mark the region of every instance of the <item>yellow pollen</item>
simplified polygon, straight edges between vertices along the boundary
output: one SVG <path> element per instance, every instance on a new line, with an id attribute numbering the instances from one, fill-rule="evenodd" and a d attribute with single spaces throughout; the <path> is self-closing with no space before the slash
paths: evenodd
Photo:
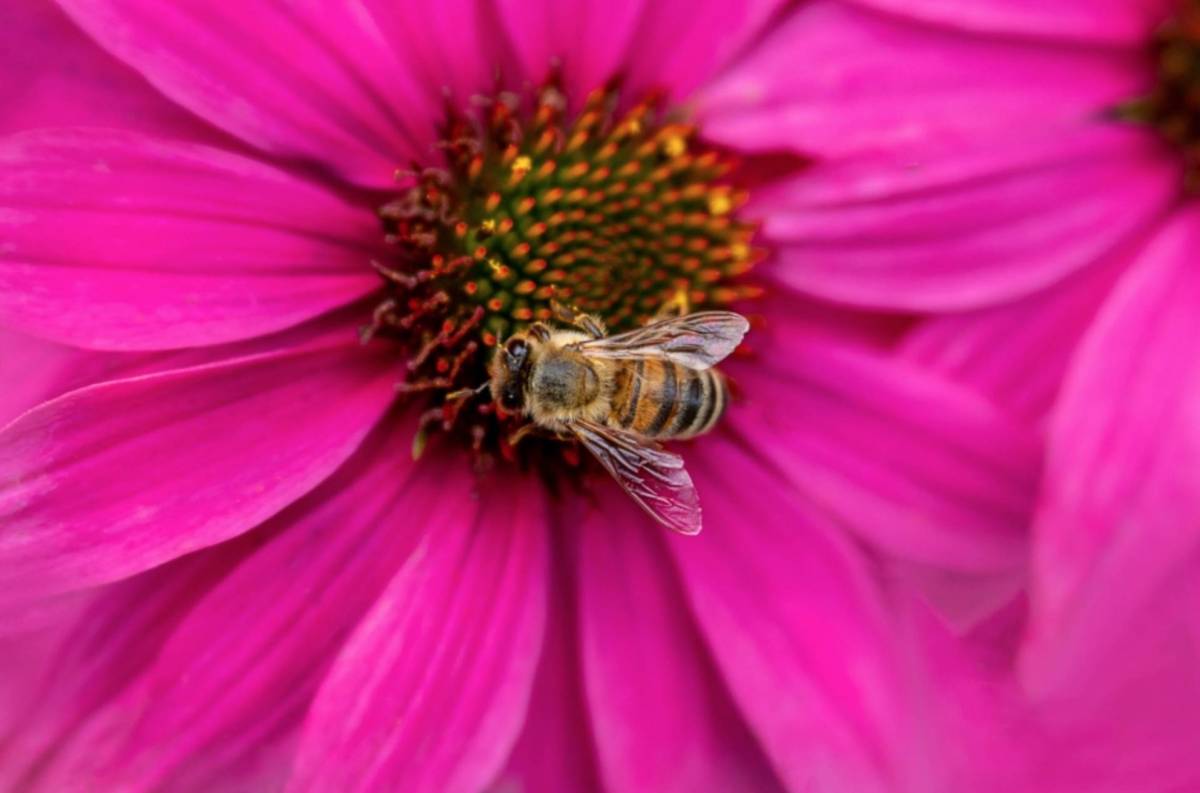
<path id="1" fill-rule="evenodd" d="M 529 172 L 532 168 L 532 162 L 531 158 L 525 155 L 520 155 L 514 160 L 511 167 L 514 175 L 522 176 Z"/>
<path id="2" fill-rule="evenodd" d="M 480 225 L 481 229 L 488 232 L 494 232 L 496 227 L 496 223 L 494 219 L 488 218 L 482 221 Z"/>
<path id="3" fill-rule="evenodd" d="M 733 207 L 733 203 L 727 192 L 713 192 L 708 199 L 708 206 L 711 213 L 715 215 L 723 215 L 728 213 Z"/>
<path id="4" fill-rule="evenodd" d="M 663 142 L 663 149 L 666 154 L 672 158 L 677 157 L 685 153 L 687 149 L 687 144 L 683 137 L 678 135 L 669 135 Z"/>
<path id="5" fill-rule="evenodd" d="M 669 300 L 664 303 L 660 312 L 666 315 L 671 315 L 676 314 L 681 316 L 690 313 L 690 309 L 687 291 L 686 289 L 681 288 L 676 290 Z"/>

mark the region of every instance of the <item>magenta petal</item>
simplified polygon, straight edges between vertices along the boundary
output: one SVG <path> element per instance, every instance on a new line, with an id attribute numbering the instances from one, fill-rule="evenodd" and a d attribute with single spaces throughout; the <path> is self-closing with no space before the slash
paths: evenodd
<path id="1" fill-rule="evenodd" d="M 17 332 L 0 326 L 0 383 L 5 384 L 0 391 L 0 426 L 4 426 L 26 410 L 56 395 L 56 386 L 63 379 L 65 372 L 76 366 L 85 365 L 90 353 L 68 348 Z"/>
<path id="2" fill-rule="evenodd" d="M 562 64 L 571 89 L 583 95 L 617 75 L 623 79 L 622 86 L 635 94 L 651 89 L 663 89 L 676 99 L 685 97 L 729 61 L 760 33 L 775 11 L 782 5 L 781 0 L 756 0 L 734 3 L 717 0 L 654 0 L 622 0 L 616 3 L 591 0 L 528 2 L 522 0 L 501 0 L 500 11 L 524 68 L 534 80 L 542 79 L 556 60 Z"/>
<path id="3" fill-rule="evenodd" d="M 0 136 L 39 127 L 74 125 L 100 125 L 132 128 L 180 137 L 200 137 L 213 134 L 213 130 L 153 89 L 134 71 L 104 52 L 52 3 L 34 2 L 8 2 L 0 6 L 0 83 Z"/>
<path id="4" fill-rule="evenodd" d="M 3 607 L 3 620 L 0 620 L 0 641 L 6 640 L 10 637 L 20 637 L 52 629 L 72 617 L 89 602 L 94 590 L 73 591 L 50 597 L 36 597 Z M 6 710 L 0 705 L 0 713 Z"/>
<path id="5" fill-rule="evenodd" d="M 601 86 L 619 72 L 639 25 L 646 0 L 619 0 L 615 2 L 600 0 L 539 0 L 497 0 L 497 10 L 516 51 L 516 55 L 526 75 L 534 82 L 544 79 L 556 63 L 561 65 L 567 87 L 575 94 L 572 98 L 578 103 L 590 91 Z"/>
<path id="6" fill-rule="evenodd" d="M 92 759 L 101 768 L 95 775 L 126 791 L 177 789 L 184 783 L 198 789 L 239 760 L 253 757 L 267 734 L 297 730 L 322 679 L 353 627 L 371 607 L 420 538 L 420 526 L 461 518 L 472 484 L 468 473 L 452 455 L 432 456 L 416 468 L 406 454 L 414 423 L 395 421 L 388 430 L 373 435 L 354 458 L 312 492 L 257 530 L 270 539 L 189 609 L 133 689 L 110 707 L 132 724 L 127 737 L 110 755 L 100 755 L 93 743 L 73 746 L 73 753 Z"/>
<path id="7" fill-rule="evenodd" d="M 873 356 L 846 346 L 786 343 L 781 350 L 763 355 L 763 364 L 734 370 L 735 377 L 753 401 L 731 413 L 730 424 L 805 497 L 838 517 L 845 527 L 890 555 L 959 572 L 994 573 L 1019 569 L 1024 563 L 1027 525 L 1033 506 L 1040 449 L 1032 430 L 1006 417 L 979 395 L 899 361 Z"/>
<path id="8" fill-rule="evenodd" d="M 962 573 L 942 567 L 903 560 L 890 559 L 883 566 L 886 575 L 896 587 L 918 593 L 923 603 L 932 609 L 941 623 L 957 635 L 966 635 L 1021 598 L 1028 583 L 1027 571 L 1024 566 L 989 574 Z"/>
<path id="9" fill-rule="evenodd" d="M 725 793 L 768 793 L 781 787 L 713 669 L 681 593 L 671 561 L 659 544 L 661 528 L 651 523 L 616 487 L 603 482 L 596 495 L 603 508 L 593 508 L 573 531 L 579 534 L 578 568 L 585 682 L 605 790 L 615 793 L 718 791 Z"/>
<path id="10" fill-rule="evenodd" d="M 394 366 L 352 341 L 346 346 L 293 350 L 96 385 L 66 395 L 26 413 L 0 434 L 0 600 L 26 599 L 114 580 L 248 530 L 310 489 L 347 458 L 394 397 Z"/>
<path id="11" fill-rule="evenodd" d="M 575 576 L 580 562 L 563 543 L 555 546 L 552 558 L 546 634 L 529 704 L 522 730 L 504 769 L 493 784 L 486 789 L 488 793 L 603 793 L 596 762 L 588 709 L 584 695 L 578 635 L 579 631 Z M 578 504 L 572 499 L 568 503 L 568 512 Z"/>
<path id="12" fill-rule="evenodd" d="M 858 793 L 935 789 L 909 777 L 908 764 L 923 765 L 912 723 L 923 723 L 923 715 L 911 709 L 898 676 L 901 667 L 881 599 L 852 548 L 828 526 L 803 510 L 786 483 L 774 478 L 736 445 L 717 438 L 700 453 L 688 456 L 688 463 L 705 505 L 705 530 L 700 541 L 671 537 L 669 545 L 679 565 L 686 593 L 709 649 L 740 710 L 789 790 L 854 791 Z"/>
<path id="13" fill-rule="evenodd" d="M 499 773 L 521 729 L 543 636 L 548 577 L 544 499 L 537 484 L 497 474 L 476 503 L 457 497 L 460 508 L 455 518 L 428 522 L 417 549 L 349 640 L 318 693 L 305 725 L 290 792 L 405 791 L 409 793 L 476 793 Z"/>
<path id="14" fill-rule="evenodd" d="M 1009 137 L 1025 129 L 1053 129 L 1095 114 L 1144 90 L 1147 71 L 1140 51 L 1106 51 L 1096 48 L 1039 47 L 1023 41 L 974 37 L 820 0 L 802 6 L 746 58 L 704 90 L 697 103 L 705 135 L 738 149 L 809 151 L 826 157 L 893 151 L 913 146 L 960 145 L 984 135 Z"/>
<path id="15" fill-rule="evenodd" d="M 1039 692 L 1031 731 L 1027 726 L 1024 735 L 1036 734 L 1037 741 L 1026 741 L 1036 760 L 1031 776 L 1037 783 L 1007 788 L 1058 793 L 1140 793 L 1147 790 L 1186 793 L 1200 789 L 1200 765 L 1195 738 L 1200 732 L 1200 599 L 1194 557 L 1151 598 L 1134 607 L 1136 614 L 1132 621 L 1120 621 L 1118 643 L 1098 657 L 1090 653 L 1077 658 L 1068 673 L 1056 681 L 1052 689 Z"/>
<path id="16" fill-rule="evenodd" d="M 92 350 L 63 345 L 25 334 L 0 325 L 0 383 L 6 384 L 0 391 L 0 427 L 5 426 L 26 410 L 76 389 L 102 382 L 197 366 L 276 350 L 298 344 L 309 344 L 315 338 L 332 338 L 339 333 L 343 339 L 351 338 L 368 309 L 360 305 L 322 316 L 315 320 L 283 331 L 237 342 L 167 351 L 137 352 Z M 0 633 L 6 627 L 0 623 Z"/>
<path id="17" fill-rule="evenodd" d="M 366 0 L 362 12 L 378 30 L 380 49 L 372 55 L 380 61 L 361 66 L 384 75 L 397 70 L 414 76 L 416 87 L 423 91 L 426 102 L 415 107 L 401 101 L 398 107 L 412 127 L 414 137 L 421 142 L 417 152 L 421 160 L 427 160 L 434 152 L 429 146 L 436 127 L 444 121 L 442 110 L 447 98 L 459 109 L 467 109 L 473 96 L 490 94 L 495 90 L 497 73 L 511 77 L 505 38 L 497 29 L 492 4 L 471 0 Z M 400 100 L 390 88 L 386 95 L 394 102 Z M 395 58 L 394 65 L 384 62 Z M 360 52 L 355 58 L 362 64 Z"/>
<path id="18" fill-rule="evenodd" d="M 370 308 L 360 303 L 278 332 L 229 343 L 162 351 L 99 351 L 57 344 L 0 326 L 0 383 L 7 382 L 8 386 L 0 395 L 0 428 L 24 411 L 71 391 L 95 384 L 193 367 L 285 349 L 298 345 L 307 346 L 328 342 L 339 343 L 355 336 Z"/>
<path id="19" fill-rule="evenodd" d="M 436 95 L 398 65 L 392 48 L 402 48 L 403 42 L 388 40 L 369 13 L 359 13 L 341 4 L 282 5 L 254 0 L 243 4 L 130 2 L 60 0 L 67 12 L 105 49 L 137 69 L 168 97 L 227 131 L 271 152 L 317 161 L 356 183 L 379 187 L 391 186 L 395 169 L 415 157 L 424 158 L 435 131 L 433 123 L 439 111 Z"/>
<path id="20" fill-rule="evenodd" d="M 721 0 L 653 0 L 646 3 L 638 31 L 627 53 L 626 62 L 631 84 L 639 88 L 661 88 L 677 99 L 685 98 L 738 56 L 766 31 L 777 11 L 787 4 L 782 0 L 744 0 L 732 3 Z"/>
<path id="21" fill-rule="evenodd" d="M 749 213 L 765 217 L 765 234 L 778 245 L 777 277 L 784 283 L 811 294 L 856 304 L 910 310 L 964 309 L 1006 300 L 1044 287 L 1095 261 L 1163 213 L 1178 194 L 1178 164 L 1164 146 L 1140 130 L 1081 125 L 1042 139 L 1023 139 L 963 150 L 925 151 L 904 156 L 845 160 L 821 164 L 779 185 L 756 191 Z"/>
<path id="22" fill-rule="evenodd" d="M 1200 392 L 1200 274 L 1194 257 L 1200 243 L 1200 211 L 1192 208 L 1178 212 L 1156 236 L 1119 283 L 1079 347 L 1051 421 L 1043 494 L 1034 526 L 1035 552 L 1030 624 L 1023 659 L 1027 679 L 1035 688 L 1053 684 L 1069 665 L 1105 657 L 1109 641 L 1129 624 L 1130 616 L 1185 568 L 1193 571 L 1200 542 L 1200 426 L 1196 397 Z"/>
<path id="23" fill-rule="evenodd" d="M 26 747 L 34 742 L 27 737 L 31 731 L 30 714 L 39 710 L 44 703 L 45 692 L 38 690 L 65 637 L 69 636 L 73 625 L 92 599 L 87 595 L 77 595 L 50 619 L 32 629 L 9 632 L 6 625 L 0 626 L 0 789 L 7 790 L 15 789 L 14 774 L 14 760 L 21 760 Z"/>
<path id="24" fill-rule="evenodd" d="M 203 146 L 168 142 L 113 130 L 38 131 L 0 141 L 0 228 L 6 243 L 0 250 L 0 317 L 17 327 L 74 345 L 120 349 L 157 349 L 213 343 L 254 336 L 298 323 L 369 293 L 379 283 L 368 265 L 379 233 L 372 215 L 294 177 L 246 158 Z"/>
<path id="25" fill-rule="evenodd" d="M 85 779 L 94 782 L 98 748 L 109 746 L 115 736 L 127 731 L 133 716 L 127 709 L 112 713 L 111 703 L 136 682 L 198 597 L 218 581 L 254 548 L 259 540 L 252 533 L 181 558 L 125 580 L 78 595 L 84 607 L 38 670 L 30 689 L 33 698 L 24 709 L 5 715 L 16 716 L 12 729 L 0 733 L 0 789 L 48 793 L 79 788 L 81 770 Z M 71 751 L 79 743 L 89 746 L 86 754 Z"/>
<path id="26" fill-rule="evenodd" d="M 938 315 L 920 323 L 900 344 L 900 356 L 919 366 L 971 387 L 1015 412 L 1041 422 L 1050 409 L 1078 343 L 1121 272 L 1126 268 L 1132 255 L 1144 241 L 1144 235 L 1136 234 L 1130 244 L 1120 246 L 1112 255 L 1046 289 L 1018 300 L 974 311 Z"/>
<path id="27" fill-rule="evenodd" d="M 1015 34 L 1047 39 L 1074 40 L 1105 44 L 1142 45 L 1173 9 L 1174 0 L 1028 0 L 901 0 L 851 0 L 851 2 L 919 20 L 948 25 L 968 31 L 1005 35 Z"/>

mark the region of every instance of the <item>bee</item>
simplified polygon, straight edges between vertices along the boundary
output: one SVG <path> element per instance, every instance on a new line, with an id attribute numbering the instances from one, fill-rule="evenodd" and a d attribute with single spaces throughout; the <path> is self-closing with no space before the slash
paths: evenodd
<path id="1" fill-rule="evenodd" d="M 488 364 L 490 394 L 505 412 L 522 415 L 530 421 L 514 435 L 513 443 L 529 431 L 541 430 L 561 439 L 577 439 L 650 516 L 665 526 L 685 534 L 697 534 L 702 527 L 698 495 L 680 456 L 664 450 L 657 441 L 691 438 L 711 430 L 730 402 L 724 377 L 713 368 L 738 346 L 750 325 L 744 317 L 733 312 L 709 311 L 659 320 L 632 331 L 609 336 L 598 318 L 555 304 L 555 316 L 573 329 L 554 328 L 539 322 L 505 340 Z"/>

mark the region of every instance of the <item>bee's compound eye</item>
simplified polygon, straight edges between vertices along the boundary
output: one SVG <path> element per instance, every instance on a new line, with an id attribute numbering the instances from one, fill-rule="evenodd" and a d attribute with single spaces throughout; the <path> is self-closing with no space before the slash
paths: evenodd
<path id="1" fill-rule="evenodd" d="M 528 352 L 528 343 L 522 338 L 515 338 L 509 340 L 505 345 L 505 350 L 509 357 L 519 360 L 523 360 L 526 356 Z"/>
<path id="2" fill-rule="evenodd" d="M 516 338 L 508 341 L 504 347 L 508 370 L 514 375 L 521 371 L 525 365 L 529 354 L 529 344 L 524 338 Z"/>

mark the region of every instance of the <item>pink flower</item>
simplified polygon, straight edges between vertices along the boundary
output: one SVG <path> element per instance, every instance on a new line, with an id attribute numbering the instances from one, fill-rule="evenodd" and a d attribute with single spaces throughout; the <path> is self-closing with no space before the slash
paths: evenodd
<path id="1" fill-rule="evenodd" d="M 808 145 L 831 155 L 791 185 L 757 192 L 755 199 L 774 206 L 766 231 L 796 243 L 781 249 L 780 277 L 806 292 L 866 307 L 944 312 L 903 339 L 898 356 L 965 383 L 1045 427 L 1048 458 L 1035 519 L 1027 613 L 1019 608 L 989 628 L 1011 642 L 1027 712 L 1019 718 L 1039 790 L 1191 790 L 1200 787 L 1200 768 L 1194 744 L 1200 710 L 1194 582 L 1200 548 L 1200 273 L 1200 220 L 1194 196 L 1200 123 L 1195 104 L 1200 10 L 1194 2 L 867 0 L 851 4 L 814 3 L 790 20 L 778 39 L 811 56 L 811 69 L 771 70 L 789 51 L 767 45 L 708 89 L 710 133 L 728 141 L 765 128 L 755 145 Z M 823 109 L 834 108 L 845 125 L 831 129 Z"/>
<path id="2" fill-rule="evenodd" d="M 960 624 L 971 624 L 1020 585 L 1039 451 L 1033 431 L 976 393 L 890 352 L 907 322 L 890 313 L 850 310 L 793 293 L 788 285 L 840 300 L 892 294 L 911 307 L 954 305 L 995 282 L 1002 250 L 979 262 L 980 277 L 846 265 L 854 249 L 883 257 L 883 241 L 852 233 L 852 223 L 792 211 L 832 188 L 826 163 L 801 172 L 798 157 L 866 149 L 877 120 L 813 101 L 807 139 L 763 108 L 773 89 L 820 75 L 850 25 L 832 25 L 828 42 L 809 28 L 844 9 L 776 3 L 530 3 L 318 4 L 62 2 L 69 18 L 31 3 L 6 6 L 0 186 L 0 344 L 6 389 L 0 408 L 0 602 L 8 634 L 0 725 L 0 780 L 18 790 L 559 791 L 959 790 L 992 740 L 986 696 L 972 694 L 966 665 L 910 586 Z M 411 203 L 387 212 L 393 241 L 411 255 L 430 234 L 497 234 L 461 206 L 439 215 L 437 198 L 392 181 L 395 167 L 446 167 L 437 144 L 448 106 L 463 113 L 474 96 L 540 85 L 560 62 L 563 124 L 576 123 L 588 94 L 619 74 L 626 108 L 653 88 L 699 122 L 698 142 L 647 119 L 621 128 L 672 157 L 694 156 L 705 232 L 678 232 L 721 266 L 684 279 L 706 302 L 748 298 L 741 272 L 753 256 L 740 225 L 724 221 L 738 194 L 702 178 L 704 146 L 720 143 L 772 178 L 737 217 L 764 220 L 763 298 L 739 304 L 764 320 L 752 331 L 753 354 L 727 366 L 742 396 L 714 435 L 681 448 L 703 499 L 706 531 L 699 539 L 665 536 L 604 476 L 559 480 L 555 496 L 533 472 L 502 461 L 478 476 L 459 434 L 435 432 L 419 462 L 409 452 L 425 401 L 395 395 L 406 360 L 418 384 L 456 378 L 458 352 L 477 371 L 479 346 L 545 307 L 539 288 L 510 278 L 520 247 L 473 264 L 452 298 L 385 287 L 369 261 L 395 262 L 374 211 L 401 196 Z M 481 167 L 511 166 L 514 207 L 546 161 L 490 154 Z M 361 345 L 356 331 L 387 295 L 402 301 L 382 314 L 382 338 Z M 459 342 L 413 352 L 440 331 L 405 319 L 445 316 Z M 448 139 L 465 172 L 486 138 Z M 489 413 L 478 423 L 481 452 L 505 447 Z M 606 283 L 602 293 L 657 298 L 642 283 Z M 664 267 L 670 236 L 656 231 L 642 240 Z M 585 297 L 589 270 L 556 260 Z M 634 169 L 623 189 L 660 189 Z M 828 269 L 811 270 L 814 245 Z"/>

